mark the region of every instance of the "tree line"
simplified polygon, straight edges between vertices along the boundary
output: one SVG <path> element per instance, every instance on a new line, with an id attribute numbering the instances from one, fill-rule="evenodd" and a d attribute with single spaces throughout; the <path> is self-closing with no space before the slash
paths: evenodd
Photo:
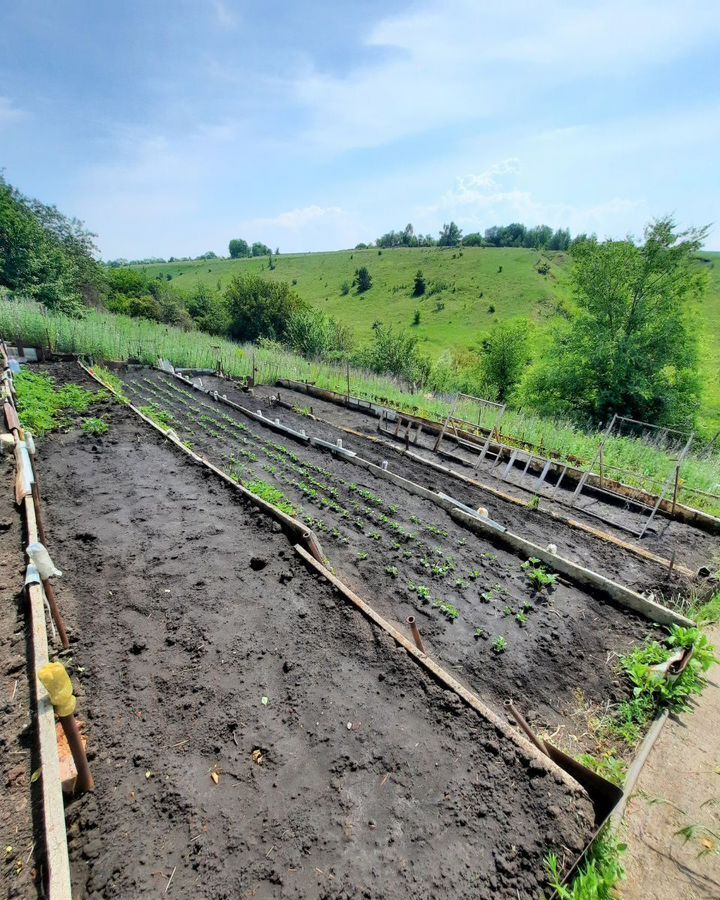
<path id="1" fill-rule="evenodd" d="M 577 244 L 596 239 L 595 235 L 579 234 L 572 238 L 569 229 L 560 228 L 553 230 L 550 226 L 544 225 L 529 227 L 520 223 L 514 223 L 504 226 L 491 226 L 482 233 L 473 232 L 463 236 L 462 229 L 454 222 L 444 224 L 437 238 L 430 235 L 416 234 L 411 223 L 401 230 L 392 230 L 382 235 L 372 244 L 359 243 L 355 249 L 367 249 L 372 246 L 383 249 L 401 247 L 427 247 L 431 246 L 450 247 L 513 247 L 565 251 Z"/>
<path id="2" fill-rule="evenodd" d="M 428 390 L 465 392 L 506 401 L 550 415 L 567 416 L 582 424 L 605 422 L 615 412 L 660 424 L 691 425 L 699 409 L 698 334 L 691 315 L 707 284 L 707 263 L 697 258 L 708 230 L 691 228 L 681 232 L 669 216 L 650 223 L 640 241 L 569 237 L 570 279 L 575 308 L 554 321 L 554 337 L 545 355 L 531 360 L 528 321 L 519 319 L 497 323 L 488 334 L 478 334 L 474 349 L 433 360 L 423 353 L 416 330 L 394 328 L 378 320 L 359 341 L 350 328 L 304 302 L 289 283 L 257 273 L 240 273 L 224 286 L 199 285 L 186 292 L 173 287 L 171 273 L 151 275 L 139 267 L 104 266 L 97 261 L 93 234 L 80 222 L 20 193 L 0 177 L 0 289 L 0 302 L 11 302 L 14 295 L 33 298 L 50 310 L 79 316 L 87 306 L 104 304 L 111 311 L 246 341 L 271 342 L 313 357 L 348 361 L 371 370 L 398 375 Z M 364 265 L 356 270 L 352 283 L 360 296 L 373 285 L 370 274 Z M 495 240 L 528 241 L 528 230 L 516 229 Z M 440 234 L 445 241 L 463 240 L 452 222 Z M 412 296 L 422 296 L 426 286 L 420 271 L 412 284 Z"/>

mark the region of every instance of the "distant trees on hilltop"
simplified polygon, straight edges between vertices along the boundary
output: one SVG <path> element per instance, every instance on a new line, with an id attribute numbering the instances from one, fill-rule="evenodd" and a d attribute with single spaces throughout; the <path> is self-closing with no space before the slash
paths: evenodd
<path id="1" fill-rule="evenodd" d="M 579 234 L 573 238 L 569 230 L 560 228 L 553 230 L 548 224 L 529 227 L 521 223 L 513 223 L 503 226 L 491 226 L 482 233 L 472 232 L 463 237 L 462 231 L 455 221 L 443 225 L 437 240 L 430 235 L 416 234 L 412 224 L 408 224 L 403 230 L 392 230 L 380 236 L 375 242 L 375 247 L 384 248 L 437 246 L 454 247 L 515 247 L 561 251 L 566 251 L 576 244 L 595 239 L 595 235 Z M 368 249 L 371 245 L 360 243 L 354 249 Z"/>

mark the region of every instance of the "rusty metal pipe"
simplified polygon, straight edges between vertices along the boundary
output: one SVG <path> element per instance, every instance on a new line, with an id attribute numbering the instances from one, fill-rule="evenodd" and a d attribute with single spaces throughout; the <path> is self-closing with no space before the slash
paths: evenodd
<path id="1" fill-rule="evenodd" d="M 85 748 L 79 730 L 77 722 L 74 715 L 58 717 L 62 725 L 77 772 L 77 778 L 75 788 L 75 793 L 85 793 L 94 789 L 94 780 L 88 762 Z"/>
<path id="2" fill-rule="evenodd" d="M 41 509 L 39 489 L 36 481 L 33 481 L 31 485 L 32 498 L 34 504 L 36 521 L 38 530 L 39 539 L 43 546 L 47 544 Z"/>
<path id="3" fill-rule="evenodd" d="M 69 649 L 70 645 L 63 619 L 58 607 L 53 586 L 48 578 L 42 579 L 42 583 L 48 602 L 52 616 L 58 631 L 63 649 Z"/>
<path id="4" fill-rule="evenodd" d="M 407 622 L 411 631 L 413 639 L 417 647 L 421 652 L 426 653 L 425 648 L 414 616 L 407 616 Z"/>
<path id="5" fill-rule="evenodd" d="M 511 699 L 506 699 L 504 704 L 518 725 L 532 743 L 543 753 L 548 756 L 550 755 L 545 744 L 532 730 L 527 722 L 522 715 L 517 709 Z"/>

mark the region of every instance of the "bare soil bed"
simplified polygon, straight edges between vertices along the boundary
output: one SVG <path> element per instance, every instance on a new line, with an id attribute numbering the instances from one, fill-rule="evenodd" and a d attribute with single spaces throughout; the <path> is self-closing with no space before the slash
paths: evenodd
<path id="1" fill-rule="evenodd" d="M 37 867 L 36 858 L 42 858 L 42 848 L 35 844 L 33 833 L 33 799 L 36 789 L 31 780 L 34 769 L 38 764 L 34 757 L 30 687 L 27 676 L 27 653 L 23 587 L 25 575 L 22 526 L 14 504 L 14 466 L 12 453 L 0 458 L 0 477 L 3 486 L 0 495 L 0 726 L 0 775 L 2 787 L 2 801 L 0 805 L 0 849 L 2 853 L 1 883 L 3 897 L 24 900 L 37 897 L 42 878 Z"/>
<path id="2" fill-rule="evenodd" d="M 650 550 L 668 559 L 675 549 L 678 561 L 695 570 L 709 563 L 717 553 L 717 536 L 679 522 L 657 515 L 640 544 Z M 435 436 L 423 435 L 413 451 L 424 457 L 457 469 L 470 477 L 475 477 L 505 492 L 527 500 L 535 494 L 533 479 L 529 476 L 523 479 L 520 471 L 514 472 L 511 481 L 502 481 L 491 473 L 492 461 L 484 462 L 478 470 L 473 467 L 478 456 L 452 444 L 449 437 L 445 448 L 452 452 L 453 462 L 449 463 L 447 457 L 433 452 Z M 641 528 L 645 518 L 630 508 L 612 505 L 599 498 L 583 498 L 587 511 L 577 506 L 571 508 L 542 497 L 541 506 L 583 521 L 594 527 L 599 527 L 626 540 L 638 541 L 624 529 L 598 520 L 591 512 L 598 512 L 616 522 L 621 522 L 632 528 Z M 279 389 L 282 397 L 300 408 L 311 408 L 315 414 L 336 425 L 348 427 L 369 435 L 377 435 L 379 419 L 360 410 L 347 408 L 285 387 Z M 278 392 L 278 388 L 261 385 L 254 388 L 255 397 L 267 399 Z M 392 438 L 383 436 L 386 441 L 392 442 Z"/>
<path id="3" fill-rule="evenodd" d="M 506 697 L 516 698 L 533 723 L 552 732 L 561 727 L 565 737 L 583 735 L 577 719 L 578 708 L 621 700 L 629 691 L 615 673 L 616 658 L 655 629 L 647 620 L 561 580 L 547 589 L 533 587 L 520 558 L 462 528 L 440 508 L 332 454 L 287 439 L 254 420 L 217 403 L 168 375 L 153 370 L 137 370 L 124 375 L 126 392 L 136 404 L 172 418 L 173 430 L 197 452 L 249 485 L 261 481 L 280 490 L 294 512 L 317 532 L 340 578 L 402 629 L 408 615 L 416 615 L 428 650 L 499 711 Z M 568 748 L 574 751 L 585 747 L 580 736 Z"/>
<path id="4" fill-rule="evenodd" d="M 249 408 L 262 410 L 266 415 L 279 418 L 282 423 L 332 442 L 341 437 L 344 446 L 376 464 L 387 461 L 391 470 L 434 491 L 445 493 L 472 508 L 485 507 L 493 519 L 512 531 L 543 546 L 554 542 L 560 554 L 595 571 L 671 606 L 675 606 L 677 598 L 687 596 L 692 586 L 688 580 L 651 561 L 628 553 L 619 547 L 549 517 L 541 510 L 531 510 L 506 502 L 490 493 L 467 484 L 407 456 L 398 457 L 386 444 L 371 433 L 365 439 L 356 437 L 321 419 L 309 419 L 304 413 L 276 406 L 273 399 L 278 397 L 299 409 L 308 409 L 307 403 L 316 399 L 305 397 L 306 407 L 297 406 L 298 398 L 304 396 L 281 389 L 268 390 L 265 386 L 255 388 L 251 396 L 226 379 L 204 376 L 198 380 L 206 390 L 216 390 L 234 402 Z"/>
<path id="5" fill-rule="evenodd" d="M 71 806 L 69 836 L 75 894 L 93 898 L 162 896 L 190 898 L 289 897 L 541 897 L 545 889 L 542 858 L 552 848 L 569 860 L 581 848 L 594 827 L 590 803 L 580 790 L 431 681 L 390 638 L 351 608 L 298 560 L 285 537 L 232 490 L 140 422 L 131 411 L 115 405 L 102 413 L 111 428 L 105 437 L 90 438 L 76 427 L 43 440 L 38 455 L 51 553 L 65 572 L 57 593 L 74 640 L 73 674 L 81 686 L 79 709 L 86 719 L 97 790 Z"/>

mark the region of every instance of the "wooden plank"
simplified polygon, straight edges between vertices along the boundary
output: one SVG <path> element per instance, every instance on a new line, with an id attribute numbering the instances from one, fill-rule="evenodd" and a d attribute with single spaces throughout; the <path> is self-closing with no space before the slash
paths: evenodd
<path id="1" fill-rule="evenodd" d="M 49 661 L 46 625 L 42 586 L 37 584 L 28 586 L 28 605 L 32 638 L 32 679 L 35 692 L 37 712 L 37 729 L 42 776 L 41 780 L 45 837 L 45 851 L 48 870 L 47 881 L 49 900 L 71 900 L 72 896 L 59 759 L 54 711 L 47 692 L 37 677 L 37 671 Z M 32 497 L 25 497 L 23 505 L 26 523 L 28 544 L 38 540 L 37 526 Z"/>

